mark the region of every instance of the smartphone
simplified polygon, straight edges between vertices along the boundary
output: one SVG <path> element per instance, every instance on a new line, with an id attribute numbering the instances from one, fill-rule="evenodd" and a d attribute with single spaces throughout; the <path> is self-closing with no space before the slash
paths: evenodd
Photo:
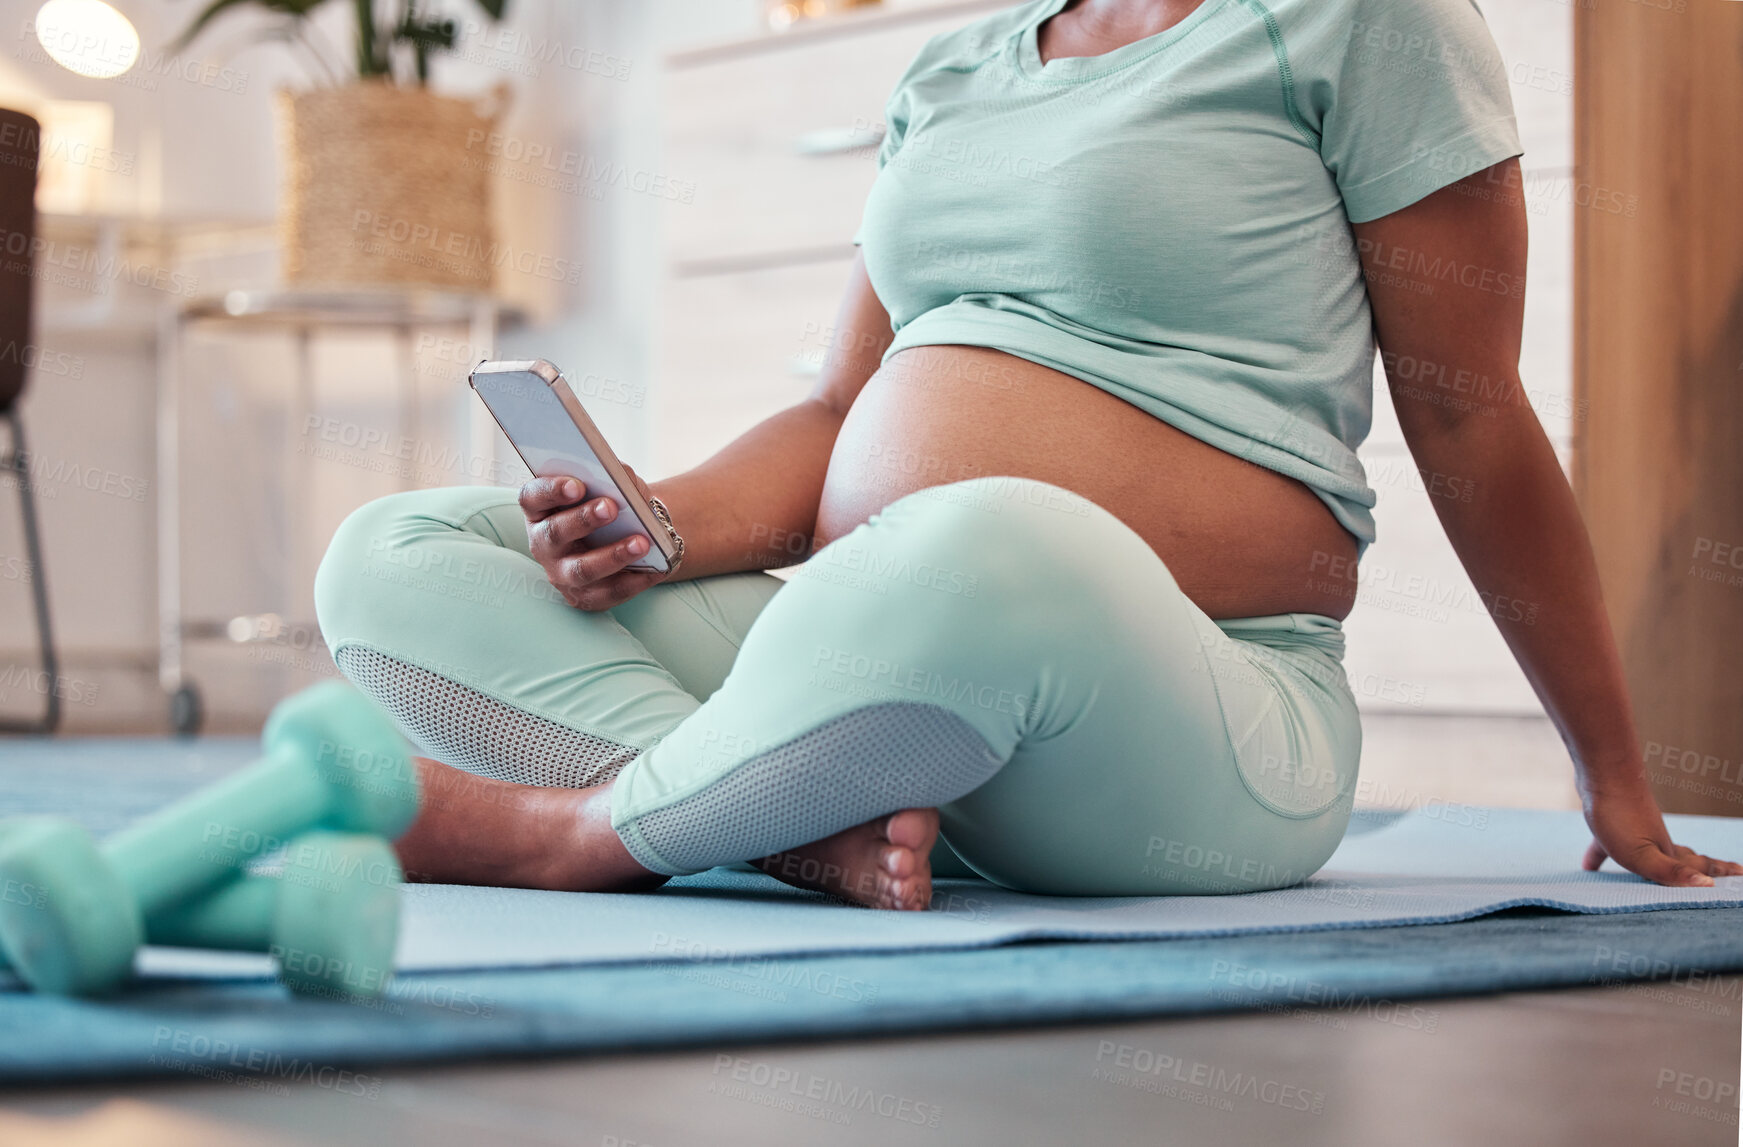
<path id="1" fill-rule="evenodd" d="M 604 546 L 639 533 L 650 541 L 649 549 L 642 559 L 626 569 L 668 571 L 675 550 L 667 533 L 557 367 L 543 359 L 526 361 L 483 361 L 470 373 L 469 381 L 534 477 L 574 477 L 586 487 L 585 499 L 608 497 L 615 503 L 618 516 L 586 537 L 588 547 Z"/>

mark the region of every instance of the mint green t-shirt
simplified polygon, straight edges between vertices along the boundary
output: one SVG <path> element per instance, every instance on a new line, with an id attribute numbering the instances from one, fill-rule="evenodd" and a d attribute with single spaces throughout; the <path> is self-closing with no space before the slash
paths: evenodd
<path id="1" fill-rule="evenodd" d="M 1370 430 L 1375 339 L 1359 256 L 1349 225 L 1393 213 L 1446 185 L 1521 153 L 1504 64 L 1473 0 L 1207 0 L 1175 27 L 1101 56 L 1040 61 L 1036 28 L 1067 0 L 1035 0 L 930 40 L 890 96 L 878 175 L 857 236 L 874 290 L 890 314 L 896 338 L 888 354 L 919 345 L 961 344 L 995 348 L 1078 377 L 1221 449 L 1301 481 L 1315 491 L 1363 548 L 1374 539 L 1373 494 L 1354 451 Z M 1520 278 L 1403 251 L 1387 267 L 1428 298 L 1456 283 L 1521 295 Z"/>

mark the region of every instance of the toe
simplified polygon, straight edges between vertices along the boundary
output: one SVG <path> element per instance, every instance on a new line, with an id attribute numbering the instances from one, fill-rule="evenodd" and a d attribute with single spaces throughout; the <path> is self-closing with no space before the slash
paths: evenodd
<path id="1" fill-rule="evenodd" d="M 919 897 L 919 880 L 912 878 L 891 881 L 887 887 L 885 901 L 885 906 L 891 909 L 901 911 L 913 910 L 923 905 Z"/>
<path id="2" fill-rule="evenodd" d="M 937 814 L 935 809 L 906 809 L 891 815 L 886 821 L 884 827 L 884 836 L 890 843 L 915 850 L 930 848 L 937 833 Z"/>
<path id="3" fill-rule="evenodd" d="M 918 866 L 916 855 L 912 849 L 898 845 L 888 845 L 879 850 L 879 864 L 881 869 L 891 877 L 899 880 L 913 876 Z"/>

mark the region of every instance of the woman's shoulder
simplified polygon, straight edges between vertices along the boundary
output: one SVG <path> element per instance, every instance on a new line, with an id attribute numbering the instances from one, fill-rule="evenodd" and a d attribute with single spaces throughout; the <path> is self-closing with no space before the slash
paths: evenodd
<path id="1" fill-rule="evenodd" d="M 1289 62 L 1298 102 L 1310 122 L 1354 98 L 1366 102 L 1423 98 L 1463 98 L 1459 92 L 1480 91 L 1504 101 L 1508 88 L 1502 59 L 1477 0 L 1234 0 L 1256 6 L 1262 4 L 1275 22 L 1276 35 Z"/>
<path id="2" fill-rule="evenodd" d="M 1474 34 L 1487 35 L 1486 21 L 1476 0 L 1234 0 L 1265 11 L 1276 23 L 1282 40 L 1294 53 L 1342 57 L 1352 50 L 1379 44 L 1395 51 L 1434 55 L 1446 44 L 1460 45 Z"/>

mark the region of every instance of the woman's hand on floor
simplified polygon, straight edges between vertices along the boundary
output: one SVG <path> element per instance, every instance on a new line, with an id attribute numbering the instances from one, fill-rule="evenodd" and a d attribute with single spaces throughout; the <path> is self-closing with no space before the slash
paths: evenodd
<path id="1" fill-rule="evenodd" d="M 624 568 L 646 554 L 650 542 L 638 534 L 605 546 L 587 546 L 586 539 L 592 532 L 616 519 L 616 507 L 610 498 L 601 497 L 588 500 L 585 486 L 575 478 L 534 478 L 520 488 L 519 502 L 526 519 L 531 556 L 540 564 L 552 584 L 570 606 L 587 611 L 606 611 L 660 582 L 666 575 L 658 571 L 631 571 Z"/>
<path id="2" fill-rule="evenodd" d="M 1712 886 L 1713 877 L 1743 875 L 1743 865 L 1711 858 L 1672 842 L 1661 813 L 1649 791 L 1624 795 L 1588 794 L 1586 820 L 1595 837 L 1583 859 L 1583 869 L 1596 872 L 1606 857 L 1614 859 L 1618 865 L 1658 884 L 1675 887 Z"/>

